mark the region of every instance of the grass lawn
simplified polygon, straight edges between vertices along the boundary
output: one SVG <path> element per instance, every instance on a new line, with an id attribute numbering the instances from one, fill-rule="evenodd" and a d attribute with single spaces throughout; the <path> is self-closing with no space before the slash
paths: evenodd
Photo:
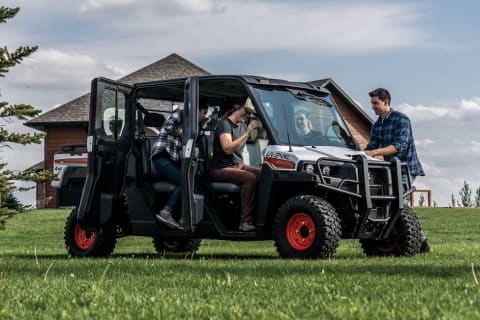
<path id="1" fill-rule="evenodd" d="M 19 215 L 8 221 L 6 230 L 0 232 L 0 319 L 337 319 L 480 319 L 480 209 L 417 209 L 417 211 L 434 250 L 431 254 L 422 254 L 412 258 L 368 258 L 363 255 L 358 241 L 342 240 L 334 258 L 329 260 L 310 260 L 304 261 L 279 259 L 272 242 L 233 242 L 205 240 L 196 255 L 157 256 L 150 238 L 131 237 L 119 239 L 113 257 L 106 259 L 84 259 L 70 258 L 64 248 L 63 231 L 67 210 L 37 210 Z"/>

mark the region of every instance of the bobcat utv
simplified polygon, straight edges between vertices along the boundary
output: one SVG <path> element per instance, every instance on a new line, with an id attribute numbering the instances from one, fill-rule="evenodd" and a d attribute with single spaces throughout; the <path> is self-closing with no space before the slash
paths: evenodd
<path id="1" fill-rule="evenodd" d="M 202 238 L 246 241 L 273 240 L 281 258 L 328 258 L 334 254 L 341 238 L 359 239 L 364 252 L 369 256 L 393 255 L 410 257 L 420 251 L 420 227 L 415 213 L 403 203 L 404 197 L 413 191 L 410 181 L 402 181 L 402 173 L 408 177 L 408 168 L 397 160 L 386 162 L 367 157 L 358 147 L 328 92 L 310 83 L 301 83 L 251 76 L 197 76 L 181 79 L 138 83 L 132 86 L 101 78 L 92 80 L 89 134 L 87 139 L 88 159 L 88 173 L 79 206 L 67 218 L 64 235 L 68 252 L 75 257 L 112 255 L 117 238 L 131 235 L 151 237 L 155 248 L 159 253 L 197 251 Z M 211 181 L 208 175 L 208 164 L 211 156 L 215 125 L 225 110 L 227 98 L 251 98 L 256 111 L 256 119 L 262 123 L 256 138 L 246 143 L 243 152 L 245 162 L 262 169 L 256 196 L 255 231 L 239 231 L 240 186 L 234 184 Z M 183 147 L 181 156 L 182 188 L 182 202 L 174 211 L 174 218 L 182 225 L 182 230 L 171 229 L 156 220 L 155 215 L 164 205 L 175 186 L 162 178 L 151 165 L 150 150 L 165 116 L 175 108 L 183 108 Z M 197 123 L 199 100 L 209 105 L 208 124 Z M 308 115 L 308 135 L 299 124 L 298 115 Z"/>

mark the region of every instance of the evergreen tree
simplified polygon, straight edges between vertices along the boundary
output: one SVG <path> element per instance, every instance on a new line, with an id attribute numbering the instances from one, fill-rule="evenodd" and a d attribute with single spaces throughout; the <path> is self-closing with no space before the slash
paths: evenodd
<path id="1" fill-rule="evenodd" d="M 421 193 L 419 199 L 418 203 L 419 207 L 424 207 L 425 205 L 425 198 L 423 194 L 424 193 Z"/>
<path id="2" fill-rule="evenodd" d="M 451 207 L 454 208 L 456 207 L 456 199 L 454 195 L 455 194 L 452 194 L 451 199 Z"/>
<path id="3" fill-rule="evenodd" d="M 476 208 L 480 207 L 480 187 L 476 189 L 475 196 L 474 204 Z"/>
<path id="4" fill-rule="evenodd" d="M 458 201 L 459 206 L 468 207 L 470 207 L 472 204 L 472 191 L 469 185 L 465 180 L 464 183 L 464 184 L 459 193 L 460 199 L 459 203 Z"/>
<path id="5" fill-rule="evenodd" d="M 6 195 L 3 200 L 3 206 L 9 209 L 15 209 L 21 206 L 21 204 L 17 198 L 12 194 L 14 193 L 10 193 Z"/>
<path id="6" fill-rule="evenodd" d="M 15 172 L 5 169 L 7 163 L 0 163 L 0 228 L 3 228 L 7 219 L 24 210 L 27 207 L 20 205 L 11 208 L 7 206 L 5 201 L 12 195 L 14 191 L 24 191 L 25 189 L 16 187 L 13 181 L 20 180 L 43 182 L 51 180 L 53 174 L 48 171 L 40 171 L 28 170 L 21 172 Z M 8 73 L 9 69 L 20 63 L 25 58 L 37 50 L 37 46 L 21 46 L 12 52 L 0 44 L 0 77 L 4 77 Z M 14 119 L 21 120 L 26 120 L 39 114 L 41 111 L 33 108 L 32 106 L 24 104 L 9 104 L 8 102 L 0 101 L 0 117 L 3 123 L 11 123 Z M 12 144 L 22 144 L 41 143 L 42 139 L 44 135 L 39 133 L 29 134 L 9 132 L 5 129 L 3 124 L 0 123 L 0 151 Z M 0 24 L 14 17 L 19 12 L 20 8 L 12 8 L 0 6 Z"/>

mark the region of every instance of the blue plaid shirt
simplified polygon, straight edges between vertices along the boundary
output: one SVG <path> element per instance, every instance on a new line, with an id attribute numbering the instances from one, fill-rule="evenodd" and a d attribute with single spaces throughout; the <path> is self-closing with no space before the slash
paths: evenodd
<path id="1" fill-rule="evenodd" d="M 386 147 L 392 144 L 397 149 L 397 153 L 389 156 L 384 156 L 385 160 L 390 161 L 394 156 L 399 158 L 401 162 L 406 162 L 412 176 L 423 176 L 425 175 L 421 164 L 418 158 L 414 142 L 410 119 L 404 114 L 394 110 L 392 108 L 383 120 L 380 116 L 372 127 L 370 141 L 364 150 L 371 150 Z"/>
<path id="2" fill-rule="evenodd" d="M 181 128 L 182 124 L 182 109 L 175 109 L 165 121 L 160 130 L 159 134 L 158 139 L 152 147 L 151 158 L 165 150 L 173 161 L 179 161 L 182 147 L 182 138 L 173 135 L 173 130 L 177 127 Z"/>

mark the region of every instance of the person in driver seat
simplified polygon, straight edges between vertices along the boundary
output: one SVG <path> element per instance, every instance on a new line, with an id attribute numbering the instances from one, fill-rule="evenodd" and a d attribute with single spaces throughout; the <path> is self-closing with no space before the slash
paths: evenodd
<path id="1" fill-rule="evenodd" d="M 317 131 L 313 130 L 313 126 L 309 118 L 306 113 L 302 111 L 303 112 L 298 112 L 295 116 L 295 127 L 299 138 L 302 144 L 314 146 L 315 145 L 320 145 L 320 140 L 323 136 L 323 134 Z"/>

